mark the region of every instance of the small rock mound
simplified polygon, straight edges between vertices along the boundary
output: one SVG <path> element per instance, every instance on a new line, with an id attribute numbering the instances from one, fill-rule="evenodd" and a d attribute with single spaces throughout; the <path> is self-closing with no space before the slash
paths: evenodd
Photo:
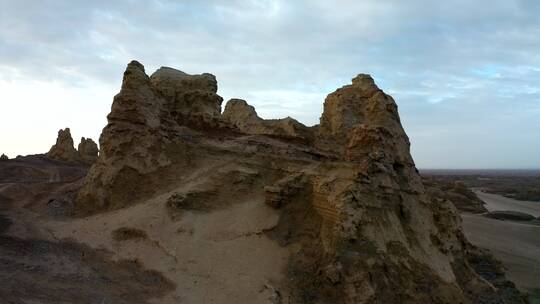
<path id="1" fill-rule="evenodd" d="M 521 212 L 515 211 L 493 211 L 486 213 L 485 216 L 491 218 L 500 220 L 521 221 L 532 221 L 536 219 L 535 217 L 529 214 Z"/>

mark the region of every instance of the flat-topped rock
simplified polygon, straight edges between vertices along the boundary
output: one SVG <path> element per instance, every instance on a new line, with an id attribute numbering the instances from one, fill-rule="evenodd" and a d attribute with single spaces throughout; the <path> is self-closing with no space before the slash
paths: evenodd
<path id="1" fill-rule="evenodd" d="M 210 120 L 219 117 L 221 113 L 221 108 L 222 98 L 217 95 L 217 82 L 214 75 L 206 73 L 198 75 L 190 75 L 179 70 L 167 67 L 162 67 L 150 76 L 151 85 L 170 103 L 170 109 L 175 117 L 180 123 L 184 120 L 192 116 L 200 116 L 205 120 Z"/>

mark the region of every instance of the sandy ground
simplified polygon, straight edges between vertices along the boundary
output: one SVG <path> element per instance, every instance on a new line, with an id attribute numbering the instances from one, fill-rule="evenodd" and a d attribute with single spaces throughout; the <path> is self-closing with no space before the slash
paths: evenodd
<path id="1" fill-rule="evenodd" d="M 462 214 L 464 229 L 467 237 L 472 243 L 480 247 L 487 248 L 504 263 L 508 270 L 508 277 L 520 287 L 525 289 L 536 288 L 540 288 L 540 226 L 535 226 L 512 222 L 486 218 L 482 216 L 470 214 Z"/>
<path id="2" fill-rule="evenodd" d="M 85 171 L 67 166 L 58 168 L 58 163 L 38 158 L 25 161 L 6 162 L 0 173 L 0 286 L 0 303 L 89 303 L 161 303 L 259 303 L 263 304 L 286 303 L 288 298 L 286 272 L 291 248 L 283 248 L 265 233 L 277 225 L 280 213 L 264 203 L 263 190 L 247 195 L 233 191 L 211 203 L 211 209 L 180 209 L 172 216 L 166 205 L 167 199 L 175 193 L 189 191 L 213 180 L 207 178 L 207 170 L 225 170 L 219 176 L 249 175 L 233 164 L 222 165 L 218 168 L 213 167 L 194 172 L 195 177 L 184 181 L 181 187 L 130 207 L 82 218 L 72 218 L 49 213 L 48 200 L 72 185 Z M 141 238 L 117 238 L 117 230 L 124 231 L 138 231 Z M 50 176 L 60 176 L 52 183 Z"/>
<path id="3" fill-rule="evenodd" d="M 467 238 L 474 244 L 480 247 L 489 249 L 501 261 L 507 269 L 507 276 L 522 290 L 534 293 L 540 292 L 540 226 L 533 225 L 487 218 L 480 215 L 470 214 L 462 214 L 463 226 Z M 498 195 L 475 191 L 480 198 L 486 202 L 486 208 L 490 211 L 496 211 L 507 210 L 525 212 L 536 216 L 540 216 L 540 203 L 518 201 Z"/>
<path id="4" fill-rule="evenodd" d="M 532 215 L 536 217 L 540 217 L 540 202 L 520 201 L 505 197 L 500 195 L 487 193 L 480 190 L 474 190 L 475 194 L 482 200 L 486 203 L 486 208 L 490 211 L 516 211 L 526 213 Z"/>
<path id="5" fill-rule="evenodd" d="M 165 202 L 171 193 L 166 193 L 147 202 L 129 208 L 72 221 L 48 221 L 43 223 L 57 239 L 73 238 L 94 248 L 100 248 L 114 253 L 114 259 L 136 259 L 150 269 L 158 271 L 177 286 L 174 292 L 151 303 L 276 303 L 278 299 L 287 297 L 284 286 L 279 286 L 284 280 L 288 257 L 288 250 L 281 247 L 264 234 L 264 230 L 274 227 L 278 220 L 278 212 L 264 204 L 263 198 L 240 202 L 223 209 L 200 213 L 186 211 L 178 220 L 173 221 L 167 213 Z M 136 227 L 143 230 L 147 235 L 147 239 L 116 241 L 111 237 L 112 231 L 122 227 Z"/>

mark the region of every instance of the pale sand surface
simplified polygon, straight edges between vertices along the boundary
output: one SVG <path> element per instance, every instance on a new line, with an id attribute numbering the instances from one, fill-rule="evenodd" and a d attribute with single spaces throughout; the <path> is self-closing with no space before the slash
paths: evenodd
<path id="1" fill-rule="evenodd" d="M 474 244 L 480 247 L 489 249 L 504 265 L 507 269 L 507 277 L 523 290 L 533 292 L 540 290 L 540 226 L 517 222 L 497 220 L 474 214 L 462 214 L 463 226 L 467 238 Z M 534 202 L 519 201 L 494 194 L 487 193 L 475 190 L 476 194 L 486 203 L 486 208 L 490 211 L 515 211 L 527 213 L 536 216 L 540 216 L 540 203 Z"/>
<path id="2" fill-rule="evenodd" d="M 540 289 L 540 226 L 529 225 L 514 222 L 491 219 L 479 215 L 467 214 L 462 214 L 463 225 L 467 238 L 474 244 L 480 247 L 489 249 L 500 260 L 501 260 L 507 269 L 507 274 L 510 280 L 516 283 L 517 286 L 523 289 Z"/>
<path id="3" fill-rule="evenodd" d="M 474 191 L 477 196 L 486 203 L 485 207 L 490 211 L 516 211 L 526 213 L 532 215 L 536 217 L 540 217 L 540 202 L 522 201 L 517 200 L 510 198 L 505 197 L 501 195 L 487 193 L 477 189 Z"/>
<path id="4" fill-rule="evenodd" d="M 276 225 L 278 220 L 278 212 L 265 205 L 262 198 L 250 201 L 238 202 L 224 209 L 203 213 L 195 213 L 187 211 L 176 221 L 171 220 L 166 211 L 165 202 L 170 192 L 144 203 L 120 210 L 76 220 L 63 221 L 48 221 L 43 223 L 57 239 L 72 238 L 96 248 L 102 248 L 113 253 L 115 259 L 137 259 L 147 267 L 158 271 L 177 285 L 175 292 L 155 301 L 155 303 L 272 303 L 276 294 L 275 290 L 280 290 L 280 297 L 286 298 L 283 285 L 288 257 L 288 250 L 281 247 L 264 234 L 264 229 L 269 229 Z M 120 227 L 134 227 L 144 230 L 149 237 L 145 240 L 114 241 L 111 237 L 111 232 Z"/>

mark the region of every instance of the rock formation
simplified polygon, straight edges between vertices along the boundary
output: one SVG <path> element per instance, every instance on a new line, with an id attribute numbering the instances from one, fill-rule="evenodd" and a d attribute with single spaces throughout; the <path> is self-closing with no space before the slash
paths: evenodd
<path id="1" fill-rule="evenodd" d="M 62 161 L 71 162 L 75 162 L 79 161 L 79 156 L 77 152 L 74 147 L 74 143 L 69 128 L 65 128 L 58 131 L 58 136 L 56 142 L 56 144 L 52 146 L 48 153 L 46 154 L 49 158 Z"/>
<path id="2" fill-rule="evenodd" d="M 449 181 L 439 180 L 435 178 L 423 178 L 423 183 L 426 189 L 427 194 L 433 199 L 444 200 L 448 200 L 459 210 L 464 212 L 479 213 L 487 212 L 487 210 L 484 206 L 485 203 L 472 191 L 462 182 L 456 181 Z"/>
<path id="3" fill-rule="evenodd" d="M 78 164 L 89 165 L 93 164 L 96 160 L 99 152 L 97 145 L 92 139 L 82 137 L 77 150 L 74 147 L 74 143 L 69 128 L 58 130 L 58 135 L 56 144 L 52 146 L 50 150 L 46 155 L 49 158 L 55 160 Z"/>
<path id="4" fill-rule="evenodd" d="M 80 157 L 81 161 L 87 164 L 92 164 L 96 161 L 99 152 L 97 144 L 90 138 L 88 138 L 82 137 L 77 150 Z"/>
<path id="5" fill-rule="evenodd" d="M 222 98 L 217 94 L 217 82 L 215 76 L 207 73 L 199 75 L 189 75 L 181 71 L 166 67 L 162 67 L 149 77 L 152 88 L 164 98 L 174 119 L 180 124 L 186 124 L 188 120 L 196 123 L 205 122 L 210 122 L 219 117 L 221 113 L 221 106 Z"/>
<path id="6" fill-rule="evenodd" d="M 248 105 L 246 101 L 239 99 L 232 99 L 227 102 L 222 118 L 222 119 L 229 123 L 235 128 L 246 134 L 272 135 L 280 137 L 287 137 L 305 139 L 310 139 L 312 135 L 309 129 L 294 119 L 289 117 L 282 119 L 264 120 L 258 116 L 253 106 Z"/>
<path id="7" fill-rule="evenodd" d="M 402 127 L 394 100 L 377 87 L 369 75 L 359 74 L 352 82 L 327 96 L 320 125 L 309 128 L 291 119 L 269 121 L 259 118 L 253 107 L 241 100 L 230 100 L 221 116 L 221 98 L 217 94 L 217 83 L 213 74 L 191 75 L 169 68 L 162 68 L 148 78 L 141 63 L 132 61 L 125 71 L 121 91 L 114 99 L 108 122 L 100 138 L 101 151 L 75 201 L 75 208 L 81 215 L 136 205 L 150 199 L 162 201 L 164 208 L 179 210 L 178 218 L 185 212 L 206 212 L 245 202 L 262 201 L 279 212 L 279 221 L 273 228 L 264 230 L 264 235 L 289 251 L 287 279 L 272 286 L 279 298 L 288 298 L 290 303 L 522 303 L 519 294 L 511 284 L 496 285 L 474 269 L 471 256 L 473 249 L 462 233 L 459 215 L 450 202 L 428 196 L 409 151 L 409 140 Z M 175 189 L 183 189 L 184 193 L 176 193 L 167 200 L 167 194 Z"/>

